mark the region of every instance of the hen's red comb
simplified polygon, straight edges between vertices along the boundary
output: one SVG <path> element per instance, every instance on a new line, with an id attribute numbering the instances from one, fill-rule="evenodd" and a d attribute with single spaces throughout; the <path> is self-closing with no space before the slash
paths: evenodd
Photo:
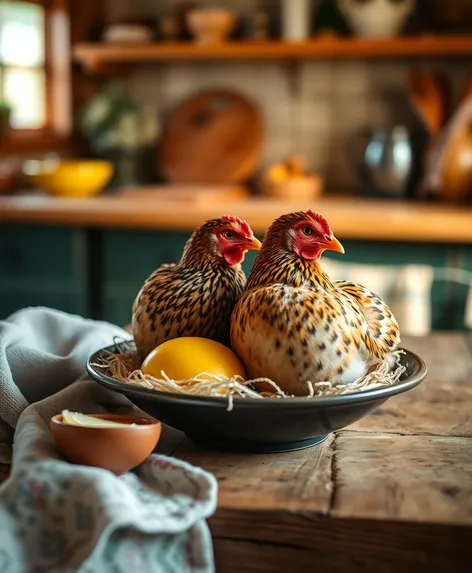
<path id="1" fill-rule="evenodd" d="M 224 215 L 222 218 L 223 220 L 231 222 L 238 224 L 243 234 L 247 236 L 252 236 L 253 233 L 252 230 L 246 221 L 243 220 L 236 216 L 232 215 Z"/>
<path id="2" fill-rule="evenodd" d="M 323 232 L 326 234 L 331 235 L 332 233 L 330 226 L 326 219 L 321 215 L 311 210 L 307 210 L 306 214 L 319 223 L 322 228 Z"/>

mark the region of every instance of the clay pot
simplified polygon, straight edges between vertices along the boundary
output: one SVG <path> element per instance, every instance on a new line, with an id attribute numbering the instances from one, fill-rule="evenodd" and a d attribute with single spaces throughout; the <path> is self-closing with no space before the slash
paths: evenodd
<path id="1" fill-rule="evenodd" d="M 346 19 L 349 25 L 357 36 L 364 37 L 392 37 L 398 35 L 415 6 L 415 0 L 338 0 L 338 5 L 340 10 Z"/>
<path id="2" fill-rule="evenodd" d="M 442 174 L 442 186 L 441 195 L 444 200 L 452 202 L 461 203 L 472 200 L 472 117 L 469 117 L 468 121 L 463 124 L 451 138 L 444 155 Z"/>
<path id="3" fill-rule="evenodd" d="M 197 43 L 204 44 L 217 44 L 225 41 L 235 27 L 236 21 L 236 13 L 229 10 L 217 9 L 196 9 L 187 13 L 187 24 L 190 31 L 195 37 Z"/>

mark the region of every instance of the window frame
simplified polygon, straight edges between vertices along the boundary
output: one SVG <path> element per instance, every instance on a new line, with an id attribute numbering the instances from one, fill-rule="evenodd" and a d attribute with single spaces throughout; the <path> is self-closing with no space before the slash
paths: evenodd
<path id="1" fill-rule="evenodd" d="M 10 129 L 6 135 L 0 139 L 0 153 L 47 150 L 53 148 L 57 149 L 68 147 L 72 131 L 71 86 L 70 18 L 68 0 L 18 0 L 18 1 L 41 5 L 45 11 L 45 58 L 44 62 L 45 82 L 46 122 L 44 126 L 38 129 Z"/>

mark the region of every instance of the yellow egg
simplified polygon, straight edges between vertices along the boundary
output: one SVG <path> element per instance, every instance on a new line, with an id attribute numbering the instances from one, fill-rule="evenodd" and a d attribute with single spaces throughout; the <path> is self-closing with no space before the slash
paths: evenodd
<path id="1" fill-rule="evenodd" d="M 246 379 L 246 375 L 243 365 L 233 351 L 218 342 L 209 339 L 196 337 L 182 337 L 167 341 L 155 348 L 146 358 L 141 367 L 142 372 L 157 378 L 162 378 L 162 370 L 170 378 L 176 380 L 186 380 L 204 372 L 229 378 L 235 375 L 239 375 Z"/>

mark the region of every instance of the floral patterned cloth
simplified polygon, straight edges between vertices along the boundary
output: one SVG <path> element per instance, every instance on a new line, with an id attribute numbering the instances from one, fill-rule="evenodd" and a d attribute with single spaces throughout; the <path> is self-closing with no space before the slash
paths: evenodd
<path id="1" fill-rule="evenodd" d="M 62 375 L 64 389 L 24 409 L 16 423 L 12 463 L 10 476 L 0 487 L 0 573 L 7 573 L 187 573 L 208 573 L 214 571 L 212 544 L 206 520 L 217 508 L 217 481 L 211 474 L 176 459 L 153 454 L 136 470 L 120 477 L 101 469 L 71 464 L 65 461 L 56 450 L 48 425 L 48 417 L 66 407 L 88 412 L 102 411 L 108 408 L 128 410 L 133 407 L 127 399 L 101 388 L 89 379 L 73 381 L 67 386 Z M 71 325 L 83 326 L 78 318 L 43 309 L 31 314 L 44 331 L 45 322 L 37 319 L 42 312 L 48 313 L 49 335 L 48 341 L 33 349 L 36 357 L 46 351 L 51 365 L 63 350 L 61 331 L 70 334 Z M 88 335 L 96 328 L 98 345 L 102 345 L 107 325 L 86 321 Z M 11 343 L 5 355 L 21 358 L 21 353 L 29 353 L 25 339 L 14 351 Z M 78 342 L 67 349 L 67 356 L 74 355 L 74 361 L 85 363 L 86 356 L 78 356 L 74 349 L 90 347 Z M 38 378 L 41 367 L 34 369 L 29 361 L 31 374 L 39 384 L 52 386 L 54 382 Z M 63 370 L 64 360 L 56 360 L 58 371 Z M 24 311 L 21 321 L 25 321 L 29 311 Z M 0 383 L 5 388 L 5 380 L 2 376 Z"/>
<path id="2" fill-rule="evenodd" d="M 29 307 L 18 311 L 4 320 L 0 320 L 0 463 L 10 463 L 13 434 L 21 414 L 31 404 L 49 398 L 44 404 L 44 420 L 49 413 L 54 414 L 61 410 L 54 396 L 84 375 L 86 361 L 89 355 L 100 348 L 112 344 L 115 337 L 129 338 L 129 334 L 117 326 L 104 322 L 94 321 L 48 308 L 40 307 Z M 97 396 L 89 395 L 80 396 L 74 393 L 74 399 L 79 400 L 78 409 L 82 401 L 96 413 L 107 411 L 99 402 L 104 398 L 104 393 L 97 388 Z"/>

